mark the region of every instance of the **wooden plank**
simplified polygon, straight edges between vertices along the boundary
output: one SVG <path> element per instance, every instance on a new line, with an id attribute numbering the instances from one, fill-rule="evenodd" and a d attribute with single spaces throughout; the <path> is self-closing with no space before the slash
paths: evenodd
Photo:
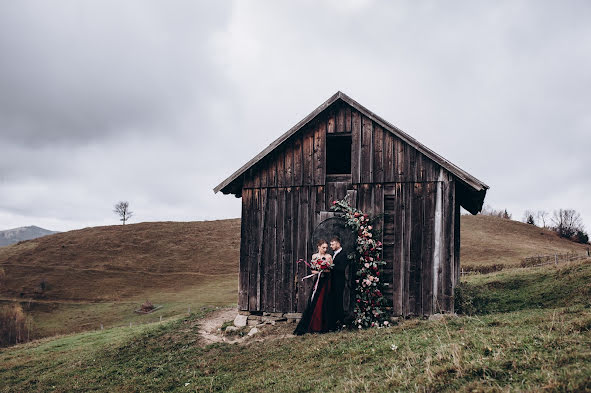
<path id="1" fill-rule="evenodd" d="M 291 294 L 290 296 L 293 269 L 292 266 L 295 262 L 293 257 L 292 228 L 292 193 L 290 188 L 286 188 L 282 193 L 283 200 L 281 208 L 283 209 L 284 214 L 283 221 L 279 224 L 283 226 L 281 239 L 282 269 L 280 292 L 280 299 L 278 307 L 278 312 L 291 312 Z"/>
<path id="2" fill-rule="evenodd" d="M 243 182 L 243 188 L 253 188 L 253 172 L 252 167 L 251 169 L 245 172 L 245 174 Z"/>
<path id="3" fill-rule="evenodd" d="M 409 179 L 407 175 L 408 171 L 408 149 L 407 145 L 403 143 L 400 139 L 396 138 L 395 141 L 395 145 L 397 153 L 396 161 L 397 171 L 397 176 L 395 181 L 402 182 L 408 181 Z"/>
<path id="4" fill-rule="evenodd" d="M 239 310 L 248 310 L 248 297 L 249 251 L 249 246 L 251 243 L 250 235 L 251 231 L 249 226 L 250 222 L 250 216 L 252 200 L 252 190 L 244 189 L 242 196 L 241 229 L 241 240 L 240 249 L 239 272 L 238 297 L 238 306 Z"/>
<path id="5" fill-rule="evenodd" d="M 417 182 L 417 153 L 415 149 L 409 146 L 405 146 L 405 153 L 407 156 L 407 160 L 406 164 L 408 169 L 407 172 L 407 176 L 405 181 L 413 182 Z"/>
<path id="6" fill-rule="evenodd" d="M 393 288 L 393 315 L 404 315 L 403 308 L 403 292 L 404 286 L 403 263 L 402 254 L 403 256 L 403 246 L 402 242 L 403 238 L 403 231 L 402 196 L 402 184 L 398 182 L 395 186 L 393 198 L 395 203 L 393 211 L 394 217 L 392 224 L 394 228 L 394 241 L 392 246 L 393 254 L 392 266 L 393 270 L 392 284 Z"/>
<path id="7" fill-rule="evenodd" d="M 358 190 L 358 197 L 359 209 L 365 213 L 370 214 L 371 212 L 373 201 L 373 195 L 372 193 L 373 189 L 370 184 L 360 184 Z"/>
<path id="8" fill-rule="evenodd" d="M 303 171 L 304 185 L 308 186 L 314 184 L 314 132 L 310 129 L 305 132 L 303 136 Z"/>
<path id="9" fill-rule="evenodd" d="M 325 186 L 316 186 L 315 189 L 316 195 L 315 199 L 316 203 L 315 208 L 315 215 L 316 219 L 314 224 L 313 229 L 320 223 L 320 212 L 323 211 L 327 210 L 326 206 L 325 197 Z"/>
<path id="10" fill-rule="evenodd" d="M 278 154 L 274 154 L 270 157 L 269 162 L 269 169 L 267 173 L 268 177 L 267 184 L 268 187 L 277 187 L 277 174 Z"/>
<path id="11" fill-rule="evenodd" d="M 373 123 L 368 117 L 363 116 L 362 121 L 361 154 L 360 177 L 360 183 L 373 183 L 372 143 Z"/>
<path id="12" fill-rule="evenodd" d="M 303 183 L 303 144 L 302 137 L 299 137 L 294 140 L 293 148 L 294 146 L 293 163 L 293 186 L 301 186 Z"/>
<path id="13" fill-rule="evenodd" d="M 261 311 L 271 311 L 273 296 L 273 280 L 275 257 L 273 253 L 275 238 L 274 234 L 276 217 L 275 214 L 274 204 L 276 200 L 276 188 L 269 188 L 267 192 L 267 202 L 264 206 L 265 216 L 264 224 L 263 255 L 260 272 L 261 290 Z"/>
<path id="14" fill-rule="evenodd" d="M 309 234 L 308 239 L 310 239 L 310 236 L 313 232 L 315 225 L 317 216 L 316 207 L 316 199 L 317 195 L 316 191 L 316 187 L 310 187 L 309 200 L 309 215 L 310 221 L 309 219 L 308 236 Z"/>
<path id="15" fill-rule="evenodd" d="M 359 112 L 355 111 L 352 111 L 352 155 L 351 159 L 352 179 L 352 183 L 356 184 L 360 183 L 361 179 L 360 172 L 361 162 L 361 118 Z"/>
<path id="16" fill-rule="evenodd" d="M 422 244 L 422 269 L 421 283 L 422 289 L 422 307 L 423 315 L 431 315 L 434 313 L 433 306 L 433 261 L 434 251 L 435 207 L 435 190 L 433 182 L 423 183 L 424 222 Z"/>
<path id="17" fill-rule="evenodd" d="M 448 209 L 448 216 L 450 221 L 448 225 L 448 230 L 449 232 L 447 245 L 448 249 L 448 268 L 449 270 L 446 282 L 446 292 L 449 297 L 449 308 L 450 312 L 454 312 L 454 286 L 460 283 L 456 281 L 455 273 L 456 275 L 455 256 L 455 230 L 454 232 L 455 224 L 455 182 L 450 180 L 448 183 L 448 190 L 449 200 L 447 205 Z"/>
<path id="18" fill-rule="evenodd" d="M 301 255 L 298 246 L 299 230 L 300 226 L 299 215 L 300 206 L 299 195 L 299 188 L 291 188 L 290 196 L 291 202 L 291 239 L 292 249 L 291 266 L 292 266 L 289 286 L 290 290 L 289 295 L 289 300 L 290 312 L 297 312 L 297 291 L 298 271 L 299 265 L 296 261 L 303 256 Z"/>
<path id="19" fill-rule="evenodd" d="M 345 105 L 345 132 L 350 133 L 352 130 L 352 110 L 350 106 L 349 105 Z"/>
<path id="20" fill-rule="evenodd" d="M 264 188 L 268 186 L 268 160 L 264 159 L 261 163 L 260 176 L 260 184 L 261 188 Z"/>
<path id="21" fill-rule="evenodd" d="M 326 153 L 326 124 L 323 120 L 315 127 L 314 136 L 314 185 L 325 185 L 326 171 L 325 161 Z"/>
<path id="22" fill-rule="evenodd" d="M 285 230 L 286 188 L 278 188 L 277 191 L 276 207 L 275 254 L 275 259 L 274 280 L 273 284 L 274 290 L 273 306 L 272 308 L 274 312 L 285 312 L 284 303 L 284 297 L 285 289 L 283 285 L 287 261 L 285 251 Z"/>
<path id="23" fill-rule="evenodd" d="M 277 164 L 276 166 L 277 170 L 277 186 L 280 187 L 285 187 L 286 185 L 285 174 L 285 161 L 286 149 L 283 149 L 279 152 L 278 152 L 276 160 Z"/>
<path id="24" fill-rule="evenodd" d="M 412 229 L 410 251 L 410 288 L 409 299 L 410 311 L 415 315 L 419 316 L 423 314 L 422 305 L 421 271 L 422 265 L 422 250 L 423 244 L 422 239 L 424 224 L 423 218 L 424 207 L 423 202 L 422 183 L 414 183 L 411 219 Z"/>
<path id="25" fill-rule="evenodd" d="M 257 167 L 253 167 L 253 178 L 252 187 L 255 188 L 260 188 L 261 186 L 261 182 L 260 178 L 261 176 L 260 166 L 255 166 Z"/>
<path id="26" fill-rule="evenodd" d="M 455 199 L 454 226 L 454 255 L 455 283 L 459 285 L 460 279 L 460 271 L 461 267 L 460 256 L 460 207 L 458 198 L 456 193 L 454 199 Z"/>
<path id="27" fill-rule="evenodd" d="M 382 128 L 378 126 L 376 126 L 373 131 L 373 180 L 371 180 L 375 183 L 384 183 L 384 165 L 383 161 L 384 157 L 383 151 L 384 141 L 384 132 Z"/>
<path id="28" fill-rule="evenodd" d="M 338 133 L 343 133 L 346 131 L 345 118 L 345 107 L 341 105 L 337 110 L 336 117 L 336 127 L 335 132 Z"/>
<path id="29" fill-rule="evenodd" d="M 412 313 L 410 302 L 410 254 L 412 235 L 412 225 L 411 225 L 413 201 L 412 197 L 414 188 L 414 185 L 409 183 L 403 183 L 402 194 L 403 199 L 402 212 L 402 217 L 403 225 L 401 229 L 403 238 L 402 241 L 403 246 L 401 250 L 403 263 L 402 267 L 403 279 L 403 312 L 406 317 Z"/>
<path id="30" fill-rule="evenodd" d="M 259 190 L 254 189 L 254 193 L 256 210 L 252 226 L 253 230 L 257 230 L 257 247 L 252 259 L 252 266 L 249 272 L 249 311 L 259 311 L 261 304 L 261 268 L 263 256 L 264 236 L 265 208 L 264 208 L 267 202 L 267 189 L 264 188 Z"/>
<path id="31" fill-rule="evenodd" d="M 335 112 L 333 108 L 332 108 L 327 111 L 327 133 L 331 134 L 336 132 L 336 119 Z"/>
<path id="32" fill-rule="evenodd" d="M 375 222 L 374 231 L 379 234 L 381 234 L 383 229 L 383 221 L 381 218 L 377 219 L 379 217 L 384 213 L 384 189 L 382 184 L 374 184 L 372 188 L 373 188 L 373 205 L 371 211 L 372 217 L 376 218 Z"/>
<path id="33" fill-rule="evenodd" d="M 383 218 L 382 233 L 383 251 L 382 260 L 387 263 L 382 270 L 383 274 L 382 279 L 387 286 L 383 289 L 388 293 L 387 299 L 389 304 L 392 306 L 394 305 L 394 292 L 396 287 L 394 280 L 395 241 L 396 233 L 395 223 L 396 217 L 395 211 L 397 202 L 395 195 L 384 195 L 383 198 Z"/>
<path id="34" fill-rule="evenodd" d="M 294 155 L 294 150 L 293 146 L 287 146 L 285 153 L 285 163 L 284 186 L 290 187 L 294 185 L 293 175 Z"/>
<path id="35" fill-rule="evenodd" d="M 299 191 L 300 202 L 298 216 L 298 257 L 308 261 L 308 249 L 307 245 L 308 237 L 309 213 L 309 198 L 308 194 L 309 187 L 302 187 Z M 306 283 L 302 282 L 302 278 L 308 274 L 308 271 L 305 264 L 298 264 L 297 287 L 297 303 L 296 312 L 303 312 L 306 306 L 307 299 L 306 296 Z"/>
<path id="36" fill-rule="evenodd" d="M 395 182 L 395 172 L 394 156 L 395 158 L 394 149 L 394 138 L 390 132 L 383 132 L 383 174 L 385 182 Z"/>
<path id="37" fill-rule="evenodd" d="M 441 237 L 442 247 L 442 262 L 439 285 L 440 289 L 438 294 L 440 307 L 443 311 L 452 312 L 453 310 L 452 302 L 453 298 L 453 283 L 452 279 L 453 267 L 452 261 L 453 249 L 453 207 L 449 181 L 447 179 L 441 184 L 442 200 L 442 233 Z"/>

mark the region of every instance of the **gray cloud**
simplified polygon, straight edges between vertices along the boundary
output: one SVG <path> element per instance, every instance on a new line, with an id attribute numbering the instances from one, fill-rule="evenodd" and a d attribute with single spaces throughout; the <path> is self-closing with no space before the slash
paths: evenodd
<path id="1" fill-rule="evenodd" d="M 576 208 L 591 229 L 591 208 L 586 202 L 591 191 L 590 116 L 586 107 L 591 100 L 591 43 L 590 5 L 584 1 L 557 4 L 528 1 L 487 2 L 381 2 L 354 0 L 317 2 L 223 2 L 214 6 L 205 2 L 2 2 L 0 8 L 0 228 L 35 224 L 58 230 L 116 222 L 109 209 L 118 199 L 129 199 L 139 220 L 184 220 L 235 217 L 240 214 L 240 201 L 230 196 L 214 195 L 211 189 L 339 89 L 492 186 L 485 203 L 512 211 L 519 218 L 525 209 Z"/>

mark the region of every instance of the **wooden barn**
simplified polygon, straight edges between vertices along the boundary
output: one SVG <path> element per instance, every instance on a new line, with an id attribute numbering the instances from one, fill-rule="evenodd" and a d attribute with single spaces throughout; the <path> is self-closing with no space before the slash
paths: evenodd
<path id="1" fill-rule="evenodd" d="M 301 278 L 309 273 L 304 265 L 294 262 L 300 258 L 309 259 L 316 248 L 312 241 L 315 230 L 334 215 L 329 211 L 333 201 L 348 196 L 351 204 L 369 214 L 383 216 L 380 226 L 384 245 L 383 258 L 387 263 L 382 278 L 389 283 L 385 293 L 395 316 L 430 315 L 437 312 L 453 312 L 453 293 L 460 273 L 460 205 L 474 215 L 481 210 L 488 186 L 429 149 L 404 132 L 373 113 L 341 92 L 337 93 L 216 187 L 213 191 L 242 197 L 242 218 L 238 309 L 255 313 L 301 313 L 306 305 L 309 287 Z"/>

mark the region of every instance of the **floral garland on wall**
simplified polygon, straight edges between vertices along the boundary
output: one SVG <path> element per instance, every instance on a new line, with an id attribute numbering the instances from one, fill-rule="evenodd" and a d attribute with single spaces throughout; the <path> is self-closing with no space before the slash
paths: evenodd
<path id="1" fill-rule="evenodd" d="M 383 295 L 383 288 L 385 284 L 380 280 L 380 267 L 386 264 L 381 258 L 382 248 L 382 243 L 374 238 L 372 220 L 368 215 L 357 209 L 353 208 L 346 199 L 333 202 L 332 210 L 343 213 L 346 220 L 346 225 L 352 229 L 357 236 L 357 243 L 355 256 L 356 280 L 356 286 L 355 290 L 356 298 L 354 310 L 355 318 L 353 322 L 354 326 L 360 329 L 364 328 L 385 326 L 389 325 L 388 319 L 389 315 L 386 299 Z"/>

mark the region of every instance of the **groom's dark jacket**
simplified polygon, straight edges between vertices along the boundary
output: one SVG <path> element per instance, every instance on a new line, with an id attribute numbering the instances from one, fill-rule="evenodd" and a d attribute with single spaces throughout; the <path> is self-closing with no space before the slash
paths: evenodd
<path id="1" fill-rule="evenodd" d="M 350 276 L 349 261 L 346 253 L 344 249 L 343 249 L 332 259 L 335 265 L 333 269 L 332 275 L 331 292 L 333 292 L 331 297 L 334 302 L 335 312 L 335 316 L 338 321 L 344 322 L 349 311 L 350 305 Z"/>

